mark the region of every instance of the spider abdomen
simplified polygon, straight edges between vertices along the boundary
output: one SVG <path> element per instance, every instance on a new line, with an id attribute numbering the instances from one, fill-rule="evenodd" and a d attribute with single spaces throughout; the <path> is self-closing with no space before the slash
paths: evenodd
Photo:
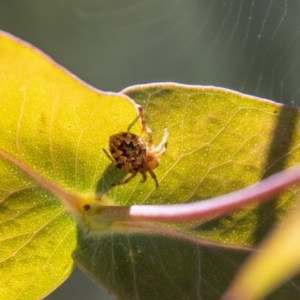
<path id="1" fill-rule="evenodd" d="M 128 132 L 121 132 L 111 136 L 109 140 L 109 145 L 110 151 L 113 157 L 116 162 L 116 167 L 125 171 L 131 173 L 141 172 L 144 168 L 144 164 L 146 161 L 146 156 L 147 152 L 146 145 L 143 139 L 136 135 Z"/>

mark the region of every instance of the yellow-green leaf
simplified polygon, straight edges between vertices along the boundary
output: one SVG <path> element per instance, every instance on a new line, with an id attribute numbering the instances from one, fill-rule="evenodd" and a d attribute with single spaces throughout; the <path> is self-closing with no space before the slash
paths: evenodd
<path id="1" fill-rule="evenodd" d="M 300 211 L 298 206 L 296 210 L 286 216 L 281 224 L 274 229 L 265 239 L 258 248 L 259 251 L 250 257 L 242 267 L 240 271 L 232 283 L 223 300 L 243 299 L 248 300 L 261 299 L 269 294 L 281 285 L 290 279 L 300 271 L 300 243 L 298 238 L 300 227 L 300 220 L 299 215 Z"/>
<path id="2" fill-rule="evenodd" d="M 0 214 L 0 299 L 40 299 L 62 282 L 72 270 L 72 252 L 77 264 L 110 293 L 122 298 L 158 299 L 162 297 L 173 299 L 198 298 L 205 299 L 219 299 L 250 250 L 244 246 L 255 246 L 270 229 L 294 203 L 299 188 L 293 187 L 266 205 L 257 204 L 225 217 L 180 224 L 147 224 L 136 222 L 110 222 L 100 213 L 89 216 L 88 205 L 177 204 L 210 198 L 242 188 L 298 162 L 299 154 L 299 110 L 220 88 L 161 84 L 132 87 L 118 94 L 100 92 L 83 83 L 33 47 L 5 33 L 0 34 L 0 104 Z M 136 134 L 141 133 L 135 103 L 125 95 L 129 96 L 145 108 L 147 125 L 152 129 L 155 145 L 161 141 L 165 126 L 169 131 L 168 150 L 154 171 L 159 181 L 158 189 L 151 177 L 143 184 L 139 175 L 127 184 L 114 187 L 110 185 L 124 179 L 127 174 L 113 166 L 102 150 L 108 148 L 109 137 L 116 133 L 129 130 Z M 289 298 L 298 294 L 288 284 L 282 293 Z M 78 230 L 72 212 L 85 231 Z"/>
<path id="3" fill-rule="evenodd" d="M 79 192 L 94 191 L 102 174 L 109 163 L 102 150 L 107 144 L 107 137 L 119 130 L 125 130 L 137 116 L 132 102 L 124 96 L 97 91 L 81 82 L 32 46 L 2 32 L 0 38 L 0 165 L 0 299 L 39 299 L 61 283 L 70 273 L 73 267 L 71 255 L 77 244 L 78 234 L 75 223 L 56 195 L 51 193 L 32 176 L 32 171 L 46 181 L 50 182 L 66 190 Z"/>
<path id="4" fill-rule="evenodd" d="M 149 127 L 156 133 L 160 133 L 165 125 L 169 128 L 170 134 L 167 153 L 157 171 L 163 188 L 159 191 L 154 189 L 146 193 L 146 198 L 140 192 L 132 195 L 132 191 L 128 191 L 137 203 L 159 203 L 164 204 L 189 202 L 211 198 L 243 188 L 282 170 L 298 163 L 300 155 L 299 141 L 300 135 L 297 127 L 300 117 L 297 109 L 273 102 L 223 89 L 212 87 L 187 86 L 175 84 L 152 84 L 125 89 L 124 93 L 145 107 L 147 112 Z M 295 188 L 289 190 L 273 201 L 263 205 L 257 204 L 229 216 L 208 221 L 189 232 L 205 239 L 234 244 L 254 246 L 282 216 L 288 208 L 292 207 L 299 189 Z"/>
<path id="5" fill-rule="evenodd" d="M 133 181 L 108 192 L 108 196 L 125 205 L 136 203 L 148 204 L 157 203 L 163 204 L 188 202 L 210 198 L 227 193 L 252 184 L 274 173 L 298 163 L 299 151 L 299 134 L 297 130 L 299 119 L 299 110 L 282 105 L 226 90 L 209 87 L 193 87 L 170 84 L 154 84 L 129 88 L 124 92 L 146 108 L 147 123 L 154 133 L 159 135 L 156 143 L 160 141 L 163 128 L 168 126 L 170 134 L 167 153 L 162 159 L 159 167 L 155 170 L 160 182 L 160 188 L 156 190 L 152 181 L 143 184 Z M 225 245 L 255 246 L 261 239 L 294 203 L 298 195 L 298 187 L 293 187 L 267 204 L 254 204 L 245 209 L 225 217 L 186 224 L 159 225 L 164 227 L 154 230 L 150 225 L 142 225 L 143 231 L 137 230 L 135 223 L 111 226 L 111 231 L 87 236 L 74 253 L 75 260 L 82 269 L 109 292 L 119 299 L 157 299 L 158 295 L 163 295 L 168 299 L 219 299 L 248 253 L 237 247 Z M 299 276 L 292 282 L 287 284 L 274 295 L 274 299 L 290 299 L 299 295 L 292 284 L 300 284 Z M 158 257 L 154 265 L 150 264 L 153 253 L 157 253 Z M 206 240 L 190 240 L 192 235 Z M 170 248 L 169 255 L 163 256 L 164 250 Z M 195 275 L 194 268 L 197 262 L 199 273 Z M 190 285 L 187 290 L 186 278 L 188 276 Z M 211 244 L 205 241 L 215 241 L 221 244 Z M 176 228 L 177 232 L 172 231 L 169 227 Z M 175 287 L 180 287 L 181 294 Z"/>

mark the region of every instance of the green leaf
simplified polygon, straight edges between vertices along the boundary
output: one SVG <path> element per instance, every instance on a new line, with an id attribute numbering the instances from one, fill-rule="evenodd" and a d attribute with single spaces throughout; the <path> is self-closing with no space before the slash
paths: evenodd
<path id="1" fill-rule="evenodd" d="M 146 108 L 147 123 L 154 133 L 160 133 L 163 127 L 168 126 L 170 133 L 168 144 L 168 150 L 156 172 L 161 182 L 162 189 L 146 191 L 146 196 L 129 191 L 132 198 L 138 203 L 149 204 L 154 202 L 163 204 L 191 202 L 216 197 L 245 187 L 282 170 L 298 163 L 300 151 L 298 144 L 300 135 L 296 128 L 299 121 L 299 110 L 291 107 L 224 89 L 212 87 L 186 86 L 175 84 L 152 84 L 125 89 L 124 93 Z M 286 192 L 269 203 L 253 205 L 247 209 L 240 211 L 229 216 L 210 220 L 200 221 L 201 226 L 197 226 L 197 230 L 188 230 L 189 233 L 205 239 L 239 245 L 255 246 L 268 231 L 284 214 L 288 208 L 292 207 L 298 191 L 296 187 Z"/>
<path id="2" fill-rule="evenodd" d="M 300 243 L 298 237 L 300 226 L 300 221 L 299 217 L 300 209 L 298 204 L 297 209 L 288 214 L 284 219 L 281 224 L 272 230 L 264 240 L 259 247 L 259 251 L 251 256 L 249 258 L 242 267 L 241 269 L 229 288 L 224 299 L 228 300 L 233 299 L 261 299 L 273 291 L 280 285 L 299 272 L 300 268 Z M 259 276 L 260 280 L 256 281 Z"/>
<path id="3" fill-rule="evenodd" d="M 219 299 L 245 256 L 245 252 L 222 247 L 204 246 L 200 241 L 183 239 L 179 237 L 161 234 L 152 231 L 144 232 L 134 232 L 133 228 L 128 229 L 128 232 L 114 229 L 111 234 L 107 234 L 86 238 L 75 251 L 74 257 L 80 268 L 90 276 L 109 293 L 117 299 L 193 299 Z"/>
<path id="4" fill-rule="evenodd" d="M 142 184 L 134 181 L 110 191 L 105 195 L 113 198 L 121 204 L 141 203 L 146 204 L 159 203 L 163 204 L 189 202 L 215 197 L 245 187 L 285 168 L 297 164 L 299 135 L 296 129 L 300 111 L 283 105 L 222 89 L 183 86 L 172 84 L 154 84 L 130 88 L 123 91 L 146 109 L 147 124 L 153 131 L 155 137 L 158 132 L 157 144 L 161 139 L 161 133 L 166 125 L 169 129 L 168 151 L 155 171 L 160 182 L 160 187 L 156 190 L 152 181 Z M 114 224 L 105 232 L 98 234 L 94 232 L 86 236 L 74 253 L 74 259 L 80 267 L 105 289 L 119 299 L 157 299 L 158 295 L 164 295 L 165 299 L 219 299 L 243 260 L 251 250 L 234 246 L 255 246 L 294 203 L 298 195 L 298 187 L 293 187 L 267 204 L 254 204 L 245 209 L 225 217 L 208 220 L 200 220 L 191 224 L 157 224 L 155 229 L 148 224 L 137 225 L 133 222 Z M 293 282 L 286 285 L 273 295 L 274 299 L 291 299 L 299 296 L 293 285 L 300 284 L 298 276 Z M 153 253 L 157 253 L 155 264 L 150 266 Z M 194 273 L 195 264 L 201 262 L 198 266 L 198 275 Z M 192 236 L 206 240 L 190 240 Z M 215 241 L 221 244 L 210 244 L 206 241 Z M 180 287 L 180 294 L 174 286 Z M 92 227 L 98 223 L 95 219 Z M 186 281 L 189 277 L 189 289 Z M 166 250 L 170 255 L 163 255 Z"/>
<path id="5" fill-rule="evenodd" d="M 5 33 L 0 34 L 0 103 L 0 224 L 0 299 L 40 299 L 60 284 L 72 272 L 73 264 L 71 254 L 76 247 L 78 235 L 76 224 L 57 195 L 52 193 L 46 188 L 49 182 L 67 191 L 86 192 L 94 191 L 104 170 L 109 163 L 102 150 L 107 144 L 108 136 L 121 129 L 125 130 L 136 117 L 136 113 L 132 101 L 121 95 L 99 92 L 81 82 L 33 47 Z"/>
<path id="6" fill-rule="evenodd" d="M 213 87 L 196 87 L 173 84 L 156 84 L 129 88 L 121 94 L 104 93 L 87 86 L 31 46 L 3 32 L 0 36 L 0 89 L 1 93 L 0 118 L 0 204 L 0 293 L 1 299 L 40 299 L 63 281 L 72 270 L 71 252 L 79 266 L 110 293 L 122 299 L 184 299 L 188 298 L 219 299 L 247 254 L 265 235 L 268 231 L 294 203 L 299 188 L 293 187 L 266 205 L 257 204 L 225 217 L 180 224 L 151 224 L 147 223 L 108 221 L 99 209 L 95 215 L 90 214 L 89 207 L 101 208 L 105 205 L 164 204 L 192 202 L 218 196 L 241 188 L 297 163 L 299 155 L 298 110 L 268 101 Z M 143 106 L 146 112 L 146 121 L 153 133 L 155 145 L 161 141 L 165 126 L 169 129 L 168 149 L 155 172 L 159 182 L 158 189 L 150 176 L 145 183 L 140 183 L 139 175 L 127 184 L 114 187 L 110 185 L 124 179 L 127 174 L 113 166 L 102 150 L 108 148 L 109 137 L 116 133 L 129 130 L 136 134 L 141 133 L 135 104 L 125 94 Z M 299 294 L 288 284 L 277 294 L 289 298 Z M 79 222 L 79 231 L 73 217 Z M 298 277 L 295 282 L 300 285 Z"/>

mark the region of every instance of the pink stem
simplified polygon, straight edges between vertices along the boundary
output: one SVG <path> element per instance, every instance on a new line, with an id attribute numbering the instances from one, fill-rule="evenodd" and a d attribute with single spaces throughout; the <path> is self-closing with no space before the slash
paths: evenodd
<path id="1" fill-rule="evenodd" d="M 163 222 L 178 222 L 191 221 L 216 215 L 222 215 L 236 210 L 250 203 L 261 201 L 265 201 L 269 199 L 293 184 L 300 182 L 300 167 L 298 166 L 275 174 L 249 187 L 215 198 L 192 203 L 169 205 L 134 205 L 129 208 L 129 219 L 132 220 L 154 221 Z"/>

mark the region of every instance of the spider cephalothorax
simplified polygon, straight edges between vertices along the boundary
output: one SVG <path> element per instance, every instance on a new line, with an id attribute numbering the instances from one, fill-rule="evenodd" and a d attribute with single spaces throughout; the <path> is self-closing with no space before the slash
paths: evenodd
<path id="1" fill-rule="evenodd" d="M 160 144 L 155 148 L 152 141 L 152 132 L 146 125 L 143 110 L 141 106 L 138 107 L 139 112 L 139 116 L 142 126 L 141 137 L 129 132 L 120 132 L 109 137 L 109 147 L 111 155 L 104 149 L 103 150 L 114 165 L 120 169 L 132 174 L 124 180 L 112 185 L 118 185 L 127 183 L 139 173 L 144 177 L 142 182 L 146 182 L 147 177 L 146 173 L 149 172 L 156 184 L 158 188 L 158 182 L 153 169 L 157 167 L 159 162 L 159 158 L 162 157 L 166 150 L 168 135 L 168 130 L 165 128 L 164 136 Z"/>

